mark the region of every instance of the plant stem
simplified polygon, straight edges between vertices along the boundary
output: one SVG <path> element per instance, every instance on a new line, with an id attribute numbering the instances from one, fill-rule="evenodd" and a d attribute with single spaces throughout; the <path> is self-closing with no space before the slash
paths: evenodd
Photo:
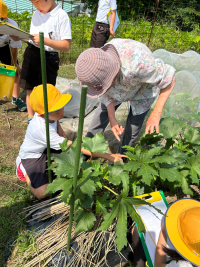
<path id="1" fill-rule="evenodd" d="M 119 195 L 108 187 L 106 186 L 102 186 L 114 194 L 118 196 Z"/>
<path id="2" fill-rule="evenodd" d="M 51 172 L 50 168 L 49 168 L 51 164 L 50 150 L 50 146 L 49 129 L 49 125 L 48 110 L 47 91 L 46 72 L 46 63 L 44 47 L 44 36 L 43 32 L 41 32 L 39 33 L 40 43 L 40 47 L 41 65 L 42 75 L 43 91 L 44 99 L 45 117 L 46 132 L 47 148 L 47 155 L 48 167 L 48 171 L 49 185 L 52 181 Z M 50 197 L 51 199 L 51 195 L 50 193 Z"/>
<path id="3" fill-rule="evenodd" d="M 70 251 L 71 234 L 73 217 L 74 207 L 76 190 L 77 182 L 77 178 L 79 169 L 79 165 L 81 150 L 82 134 L 83 130 L 83 126 L 85 111 L 86 98 L 87 90 L 87 86 L 83 85 L 82 87 L 81 98 L 80 108 L 79 115 L 78 135 L 77 139 L 77 143 L 75 159 L 75 164 L 74 168 L 73 179 L 72 194 L 70 202 L 70 210 L 69 221 L 68 234 L 67 251 Z"/>

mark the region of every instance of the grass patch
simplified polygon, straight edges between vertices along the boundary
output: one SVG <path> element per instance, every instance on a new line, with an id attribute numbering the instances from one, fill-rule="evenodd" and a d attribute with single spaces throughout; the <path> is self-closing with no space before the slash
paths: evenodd
<path id="1" fill-rule="evenodd" d="M 1 174 L 0 182 L 0 212 L 1 216 L 0 217 L 0 267 L 4 266 L 6 259 L 9 255 L 9 251 L 13 249 L 7 245 L 15 242 L 18 238 L 18 234 L 24 230 L 25 226 L 23 221 L 23 217 L 21 213 L 24 207 L 30 204 L 30 192 L 26 184 L 16 180 L 14 176 L 15 169 L 11 166 L 2 165 L 4 166 L 0 166 L 0 176 Z"/>
<path id="2" fill-rule="evenodd" d="M 68 65 L 63 65 L 59 67 L 58 76 L 59 77 L 70 79 L 75 79 L 77 76 L 75 70 L 75 64 L 72 64 Z"/>

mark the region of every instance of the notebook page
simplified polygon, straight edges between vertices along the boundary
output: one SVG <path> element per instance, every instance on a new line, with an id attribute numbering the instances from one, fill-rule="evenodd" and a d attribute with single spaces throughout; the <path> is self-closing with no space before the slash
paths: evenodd
<path id="1" fill-rule="evenodd" d="M 137 209 L 145 225 L 146 231 L 145 235 L 144 233 L 144 238 L 153 264 L 154 266 L 155 256 L 155 252 L 156 248 L 155 244 L 157 244 L 161 228 L 162 221 L 163 215 L 159 213 L 154 209 L 151 207 L 147 205 L 144 205 L 137 207 Z M 161 200 L 156 202 L 150 203 L 154 206 L 159 209 L 165 214 L 167 208 L 163 200 Z M 153 238 L 154 242 L 152 240 Z"/>
<path id="2" fill-rule="evenodd" d="M 0 24 L 0 34 L 4 34 L 9 35 L 17 36 L 21 39 L 29 39 L 29 38 L 31 35 L 13 26 L 13 27 L 9 25 L 4 24 Z"/>

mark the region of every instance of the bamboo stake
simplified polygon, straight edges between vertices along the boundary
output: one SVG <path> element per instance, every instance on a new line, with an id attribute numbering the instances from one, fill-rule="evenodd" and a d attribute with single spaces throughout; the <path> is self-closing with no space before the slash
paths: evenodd
<path id="1" fill-rule="evenodd" d="M 47 153 L 48 169 L 49 185 L 52 181 L 51 175 L 51 171 L 49 168 L 51 164 L 50 153 L 50 148 L 49 129 L 49 125 L 48 110 L 47 91 L 46 72 L 46 62 L 45 58 L 44 41 L 44 33 L 42 32 L 39 33 L 40 41 L 40 47 L 41 65 L 42 76 L 43 88 L 44 101 L 45 115 L 46 133 L 47 149 Z M 51 198 L 51 195 L 50 196 Z"/>
<path id="2" fill-rule="evenodd" d="M 76 189 L 77 183 L 77 179 L 79 167 L 79 163 L 81 151 L 82 134 L 83 130 L 83 126 L 85 111 L 86 98 L 87 90 L 87 86 L 82 86 L 81 99 L 79 115 L 79 121 L 78 132 L 77 143 L 75 160 L 74 173 L 73 177 L 73 181 L 72 194 L 70 202 L 70 208 L 69 223 L 68 234 L 67 251 L 71 250 L 70 249 L 71 233 L 73 217 L 74 208 Z"/>

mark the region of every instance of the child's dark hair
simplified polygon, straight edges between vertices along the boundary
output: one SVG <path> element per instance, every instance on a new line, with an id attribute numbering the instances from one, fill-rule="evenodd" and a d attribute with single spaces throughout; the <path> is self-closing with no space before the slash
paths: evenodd
<path id="1" fill-rule="evenodd" d="M 179 253 L 172 249 L 170 249 L 166 247 L 163 246 L 163 250 L 166 254 L 167 255 L 169 256 L 171 260 L 177 261 L 181 260 L 182 261 L 186 261 L 185 258 L 182 257 Z M 191 264 L 193 267 L 195 267 L 195 266 Z"/>

